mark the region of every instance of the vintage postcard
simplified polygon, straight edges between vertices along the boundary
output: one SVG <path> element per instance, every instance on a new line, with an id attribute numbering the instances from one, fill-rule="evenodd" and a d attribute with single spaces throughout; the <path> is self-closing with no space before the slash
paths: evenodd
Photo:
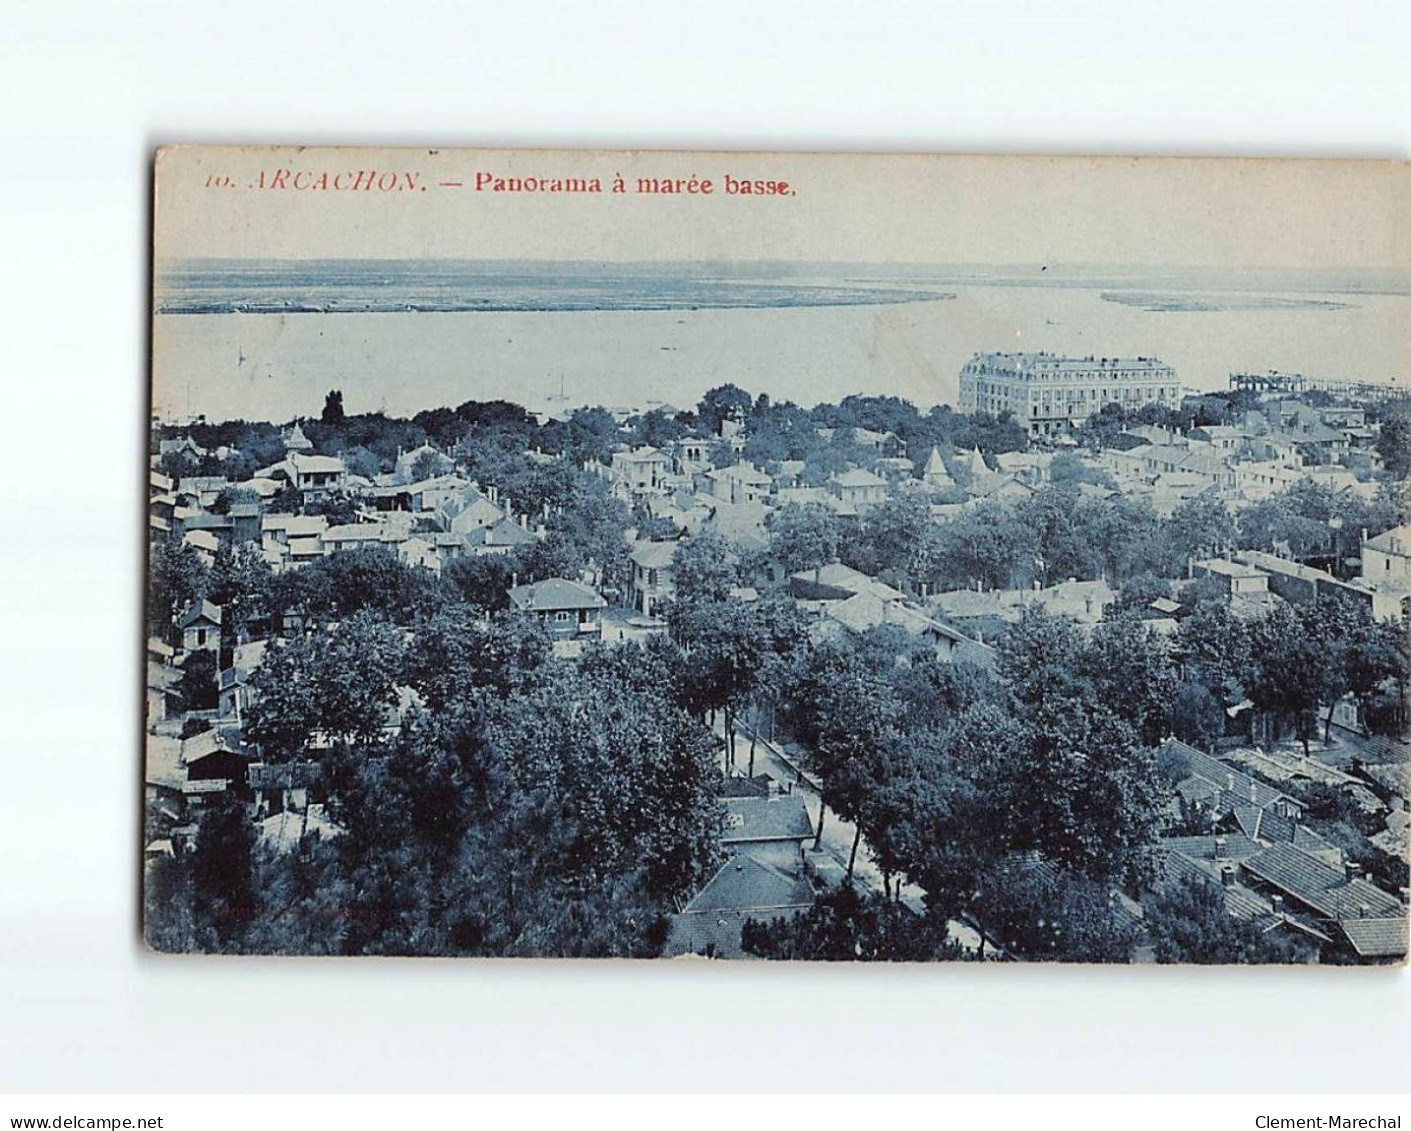
<path id="1" fill-rule="evenodd" d="M 157 951 L 248 954 L 1386 965 L 1406 961 L 1411 419 L 1411 167 L 1394 162 L 218 147 L 164 148 L 155 162 L 143 934 Z"/>

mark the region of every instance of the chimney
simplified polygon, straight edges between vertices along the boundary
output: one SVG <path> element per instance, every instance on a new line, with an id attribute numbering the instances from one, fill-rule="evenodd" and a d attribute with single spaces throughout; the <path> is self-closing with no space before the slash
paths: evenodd
<path id="1" fill-rule="evenodd" d="M 518 588 L 518 576 L 517 571 L 513 571 L 512 574 L 511 588 Z"/>
<path id="2" fill-rule="evenodd" d="M 1226 887 L 1234 886 L 1236 879 L 1236 870 L 1234 864 L 1221 864 L 1220 871 L 1220 877 L 1222 885 Z"/>
<path id="3" fill-rule="evenodd" d="M 1346 882 L 1350 884 L 1360 877 L 1360 866 L 1356 863 L 1348 860 L 1344 865 L 1344 869 Z"/>
<path id="4" fill-rule="evenodd" d="M 1226 837 L 1217 835 L 1214 839 L 1214 859 L 1218 861 L 1224 859 L 1227 842 Z"/>
<path id="5" fill-rule="evenodd" d="M 1251 804 L 1257 804 L 1257 784 L 1252 778 L 1249 783 L 1249 800 Z"/>
<path id="6" fill-rule="evenodd" d="M 1284 899 L 1282 895 L 1275 894 L 1270 897 L 1273 914 L 1282 916 L 1284 912 Z"/>
<path id="7" fill-rule="evenodd" d="M 1227 782 L 1226 787 L 1228 792 L 1233 792 L 1235 785 L 1235 774 L 1231 771 L 1227 771 Z"/>

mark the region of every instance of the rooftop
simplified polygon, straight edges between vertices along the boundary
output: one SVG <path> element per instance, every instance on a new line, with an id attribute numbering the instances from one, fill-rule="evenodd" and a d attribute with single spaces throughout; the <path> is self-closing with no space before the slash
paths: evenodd
<path id="1" fill-rule="evenodd" d="M 1190 772 L 1189 777 L 1176 788 L 1189 799 L 1227 793 L 1238 799 L 1238 804 L 1251 804 L 1261 809 L 1268 808 L 1286 795 L 1221 761 L 1175 738 L 1171 738 L 1161 745 L 1163 750 L 1177 750 L 1186 757 Z M 1190 783 L 1203 783 L 1204 788 L 1192 788 Z"/>
<path id="2" fill-rule="evenodd" d="M 183 629 L 199 621 L 204 620 L 216 625 L 221 625 L 221 608 L 203 599 L 188 607 L 179 620 L 178 627 Z"/>
<path id="3" fill-rule="evenodd" d="M 1408 918 L 1404 915 L 1396 917 L 1354 919 L 1341 922 L 1340 927 L 1355 951 L 1362 957 L 1389 958 L 1406 956 L 1408 949 Z"/>
<path id="4" fill-rule="evenodd" d="M 1244 861 L 1243 866 L 1247 872 L 1281 890 L 1330 920 L 1402 918 L 1405 923 L 1406 910 L 1400 900 L 1362 878 L 1348 879 L 1343 871 L 1290 844 L 1279 843 Z"/>
<path id="5" fill-rule="evenodd" d="M 1411 551 L 1411 524 L 1404 524 L 1382 533 L 1368 540 L 1365 544 L 1366 548 L 1383 553 L 1407 556 Z"/>
<path id="6" fill-rule="evenodd" d="M 670 567 L 673 562 L 678 546 L 677 542 L 646 541 L 635 543 L 630 554 L 632 561 L 643 568 L 652 569 L 661 569 Z"/>
<path id="7" fill-rule="evenodd" d="M 789 793 L 758 797 L 727 798 L 724 803 L 726 811 L 726 828 L 721 838 L 723 844 L 764 840 L 802 840 L 813 837 L 815 830 L 801 794 Z"/>
<path id="8" fill-rule="evenodd" d="M 684 915 L 722 911 L 761 911 L 808 908 L 813 902 L 813 890 L 806 881 L 788 875 L 747 855 L 739 854 L 730 858 L 683 909 Z"/>
<path id="9" fill-rule="evenodd" d="M 987 367 L 991 369 L 1020 374 L 1086 375 L 1104 371 L 1141 370 L 1155 374 L 1170 372 L 1170 367 L 1158 359 L 1150 357 L 1079 357 L 1063 356 L 1042 352 L 983 352 L 975 355 L 966 367 Z"/>
<path id="10" fill-rule="evenodd" d="M 831 481 L 842 487 L 855 488 L 885 486 L 887 481 L 861 468 L 855 468 L 833 475 Z"/>
<path id="11" fill-rule="evenodd" d="M 519 609 L 532 612 L 543 612 L 606 607 L 606 601 L 593 589 L 581 583 L 561 578 L 551 578 L 535 583 L 516 587 L 509 591 L 510 600 Z"/>

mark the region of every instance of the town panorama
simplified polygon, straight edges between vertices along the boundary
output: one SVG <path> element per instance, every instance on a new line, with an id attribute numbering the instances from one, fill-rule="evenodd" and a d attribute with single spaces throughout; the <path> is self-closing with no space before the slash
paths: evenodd
<path id="1" fill-rule="evenodd" d="M 1160 358 L 981 352 L 959 374 L 960 403 L 922 411 L 894 395 L 852 396 L 806 408 L 724 382 L 694 404 L 554 405 L 533 412 L 507 399 L 428 407 L 411 418 L 347 411 L 336 387 L 295 420 L 153 422 L 150 444 L 144 883 L 146 941 L 163 952 L 844 960 L 1358 964 L 1404 961 L 1407 949 L 1407 609 L 1411 586 L 1411 408 L 1393 387 L 1235 373 L 1224 391 L 1191 394 Z"/>

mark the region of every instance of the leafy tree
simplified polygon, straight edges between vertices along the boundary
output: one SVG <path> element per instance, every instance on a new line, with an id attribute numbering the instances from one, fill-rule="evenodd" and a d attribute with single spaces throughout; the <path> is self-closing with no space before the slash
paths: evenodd
<path id="1" fill-rule="evenodd" d="M 276 514 L 296 514 L 302 511 L 302 493 L 291 483 L 285 482 L 267 501 L 265 507 L 267 513 Z"/>
<path id="2" fill-rule="evenodd" d="M 185 711 L 207 711 L 216 709 L 219 700 L 218 671 L 218 661 L 214 650 L 200 649 L 188 655 L 182 667 L 179 685 L 179 694 Z"/>
<path id="3" fill-rule="evenodd" d="M 791 692 L 795 728 L 810 747 L 812 766 L 822 781 L 822 801 L 843 819 L 858 826 L 848 866 L 849 879 L 856 858 L 867 797 L 878 789 L 885 773 L 884 747 L 895 741 L 902 708 L 885 676 L 867 666 L 851 648 L 831 645 L 817 648 Z M 821 844 L 824 823 L 821 816 L 816 839 Z"/>
<path id="4" fill-rule="evenodd" d="M 1320 641 L 1311 636 L 1298 616 L 1289 606 L 1281 604 L 1250 626 L 1251 674 L 1249 696 L 1256 706 L 1292 726 L 1307 755 L 1317 724 L 1316 711 L 1327 682 L 1326 655 Z"/>
<path id="5" fill-rule="evenodd" d="M 297 757 L 317 732 L 344 744 L 371 744 L 384 740 L 389 711 L 397 703 L 396 685 L 403 669 L 404 634 L 382 616 L 366 609 L 349 617 L 337 626 L 273 644 L 251 678 L 251 704 L 246 713 L 245 736 L 260 747 L 265 759 L 282 762 Z"/>
<path id="6" fill-rule="evenodd" d="M 1411 401 L 1403 400 L 1396 403 L 1387 410 L 1382 418 L 1376 448 L 1386 470 L 1392 475 L 1400 479 L 1411 476 Z"/>
<path id="7" fill-rule="evenodd" d="M 1000 640 L 1000 671 L 1010 690 L 1016 714 L 1025 719 L 1026 741 L 1013 745 L 1000 760 L 1002 776 L 1031 798 L 1021 821 L 1016 814 L 1012 848 L 1037 850 L 1056 863 L 1081 874 L 1110 877 L 1134 865 L 1152 837 L 1162 796 L 1153 754 L 1118 711 L 1124 708 L 1101 697 L 1084 671 L 1085 647 L 1073 627 L 1041 611 L 1027 610 L 1022 620 Z M 1145 704 L 1131 710 L 1149 725 Z M 1104 647 L 1122 638 L 1119 632 Z"/>
<path id="8" fill-rule="evenodd" d="M 560 533 L 574 546 L 586 565 L 594 566 L 600 577 L 600 585 L 606 590 L 625 591 L 630 582 L 632 565 L 628 553 L 626 534 L 632 515 L 621 501 L 610 496 L 603 482 L 595 476 L 575 474 L 561 493 L 557 503 L 550 503 L 550 511 L 545 521 L 551 534 Z"/>
<path id="9" fill-rule="evenodd" d="M 1169 713 L 1171 729 L 1174 736 L 1199 749 L 1208 750 L 1225 732 L 1225 710 L 1221 702 L 1205 684 L 1188 680 L 1179 680 L 1173 696 Z"/>
<path id="10" fill-rule="evenodd" d="M 407 655 L 407 680 L 423 697 L 429 709 L 438 712 L 449 708 L 464 709 L 477 704 L 484 708 L 484 697 L 503 698 L 522 688 L 530 676 L 549 658 L 551 640 L 537 618 L 516 613 L 500 613 L 484 620 L 462 607 L 438 612 L 421 625 Z"/>
<path id="11" fill-rule="evenodd" d="M 1300 618 L 1306 634 L 1320 645 L 1318 652 L 1321 702 L 1327 706 L 1324 740 L 1330 743 L 1332 719 L 1336 705 L 1345 695 L 1352 694 L 1364 709 L 1387 689 L 1404 698 L 1409 664 L 1407 639 L 1403 630 L 1395 623 L 1377 623 L 1366 606 L 1341 594 L 1326 595 L 1300 608 Z"/>
<path id="12" fill-rule="evenodd" d="M 310 624 L 323 624 L 371 609 L 407 626 L 437 608 L 446 593 L 426 571 L 412 568 L 387 550 L 371 548 L 331 554 L 297 570 L 277 574 L 272 581 L 270 602 L 272 615 L 282 620 L 297 615 Z"/>
<path id="13" fill-rule="evenodd" d="M 771 539 L 771 553 L 788 574 L 827 565 L 837 560 L 843 537 L 841 520 L 833 510 L 819 503 L 789 503 L 771 514 L 768 521 Z"/>
<path id="14" fill-rule="evenodd" d="M 514 559 L 520 575 L 519 579 L 521 584 L 555 578 L 578 579 L 587 563 L 581 547 L 562 531 L 552 531 L 543 539 L 514 551 Z"/>
<path id="15" fill-rule="evenodd" d="M 354 523 L 358 520 L 359 503 L 352 494 L 340 491 L 330 491 L 302 503 L 300 508 L 305 515 L 321 515 L 327 518 L 330 525 L 346 525 Z"/>
<path id="16" fill-rule="evenodd" d="M 926 570 L 942 589 L 967 588 L 977 584 L 985 588 L 1008 588 L 1015 584 L 1027 584 L 1033 575 L 1037 548 L 1037 532 L 1020 521 L 1011 508 L 996 504 L 983 504 L 950 522 L 930 527 L 922 554 Z"/>
<path id="17" fill-rule="evenodd" d="M 928 502 L 918 494 L 897 494 L 870 510 L 863 521 L 860 537 L 846 541 L 843 557 L 847 563 L 871 575 L 886 575 L 905 585 L 920 573 L 933 573 L 928 553 L 931 522 Z"/>
<path id="18" fill-rule="evenodd" d="M 1161 522 L 1145 500 L 1117 496 L 1109 499 L 1079 499 L 1073 513 L 1079 537 L 1087 541 L 1100 558 L 1102 575 L 1126 588 L 1135 576 L 1153 577 L 1153 564 L 1164 569 L 1161 551 L 1155 548 L 1161 539 Z"/>
<path id="19" fill-rule="evenodd" d="M 150 559 L 147 613 L 149 636 L 172 641 L 175 637 L 174 622 L 181 613 L 205 593 L 208 582 L 208 571 L 195 548 L 175 536 L 153 545 Z"/>
<path id="20" fill-rule="evenodd" d="M 1170 709 L 1177 683 L 1166 642 L 1144 626 L 1132 615 L 1103 620 L 1093 631 L 1084 653 L 1082 669 L 1093 688 L 1097 702 L 1111 705 L 1122 719 L 1136 730 L 1139 739 L 1144 745 L 1154 746 L 1170 734 Z"/>
<path id="21" fill-rule="evenodd" d="M 551 869 L 582 884 L 640 870 L 648 893 L 663 900 L 693 892 L 717 863 L 721 812 L 717 802 L 712 736 L 641 676 L 642 652 L 629 646 L 582 668 L 564 664 L 546 665 L 526 691 L 497 702 L 490 718 L 491 743 L 514 775 L 514 790 L 552 799 L 563 847 Z"/>
<path id="22" fill-rule="evenodd" d="M 259 496 L 254 490 L 247 488 L 228 487 L 222 489 L 213 501 L 209 509 L 212 514 L 228 514 L 233 506 L 259 503 Z"/>
<path id="23" fill-rule="evenodd" d="M 411 475 L 413 482 L 420 482 L 434 478 L 443 473 L 450 465 L 450 461 L 438 452 L 428 450 L 422 452 L 412 464 Z"/>
<path id="24" fill-rule="evenodd" d="M 667 615 L 674 636 L 688 644 L 693 626 L 701 620 L 694 609 L 725 603 L 729 598 L 730 590 L 739 583 L 733 552 L 725 539 L 717 533 L 707 530 L 683 540 L 679 545 L 673 561 L 676 596 Z"/>
<path id="25" fill-rule="evenodd" d="M 343 395 L 342 391 L 334 389 L 327 392 L 320 419 L 323 424 L 332 427 L 338 427 L 344 423 L 345 417 Z"/>
<path id="26" fill-rule="evenodd" d="M 209 575 L 207 597 L 222 609 L 222 644 L 231 647 L 248 639 L 250 623 L 266 619 L 273 582 L 272 571 L 259 549 L 251 543 L 234 546 L 222 546 L 216 553 Z"/>
<path id="27" fill-rule="evenodd" d="M 1142 573 L 1129 578 L 1124 582 L 1115 602 L 1107 611 L 1108 616 L 1118 616 L 1126 612 L 1145 613 L 1149 610 L 1151 603 L 1158 599 L 1169 599 L 1171 595 L 1171 583 L 1165 579 L 1149 573 Z"/>
<path id="28" fill-rule="evenodd" d="M 638 540 L 654 542 L 676 541 L 683 532 L 670 517 L 654 515 L 644 502 L 639 501 L 633 508 L 632 521 Z"/>
<path id="29" fill-rule="evenodd" d="M 689 429 L 678 418 L 667 415 L 658 408 L 636 418 L 632 422 L 632 434 L 631 441 L 634 446 L 666 447 L 689 434 Z"/>
<path id="30" fill-rule="evenodd" d="M 196 921 L 211 924 L 217 937 L 219 949 L 236 949 L 246 928 L 258 912 L 258 898 L 252 878 L 252 860 L 254 849 L 254 830 L 242 802 L 232 800 L 211 809 L 202 817 L 191 865 L 192 893 L 196 907 Z"/>
<path id="31" fill-rule="evenodd" d="M 1179 503 L 1174 510 L 1166 528 L 1168 542 L 1172 554 L 1183 566 L 1188 558 L 1200 558 L 1217 554 L 1236 543 L 1236 530 L 1234 522 L 1223 502 L 1217 497 L 1203 494 Z"/>
<path id="32" fill-rule="evenodd" d="M 1108 963 L 1128 961 L 1136 938 L 1135 928 L 1105 884 L 1070 873 L 1035 855 L 1006 856 L 983 876 L 975 913 L 987 932 L 1015 956 L 1031 961 Z"/>
<path id="33" fill-rule="evenodd" d="M 821 961 L 929 961 L 961 957 L 958 946 L 948 940 L 945 921 L 917 914 L 876 893 L 862 893 L 847 884 L 820 897 L 809 910 L 786 918 L 746 919 L 740 936 L 743 951 L 765 959 Z"/>
<path id="34" fill-rule="evenodd" d="M 1085 483 L 1115 489 L 1115 482 L 1110 474 L 1087 463 L 1077 455 L 1071 452 L 1060 452 L 1054 455 L 1049 468 L 1049 480 L 1055 486 L 1075 485 Z"/>
<path id="35" fill-rule="evenodd" d="M 1193 964 L 1238 964 L 1287 962 L 1296 961 L 1296 952 L 1281 934 L 1269 934 L 1256 923 L 1233 918 L 1226 909 L 1223 889 L 1214 882 L 1190 879 L 1182 882 L 1170 884 L 1143 900 L 1144 920 L 1154 946 L 1156 959 L 1160 963 Z"/>
<path id="36" fill-rule="evenodd" d="M 515 570 L 515 559 L 508 555 L 459 555 L 447 562 L 442 570 L 442 583 L 459 599 L 489 611 L 497 611 L 508 607 L 508 594 Z"/>
<path id="37" fill-rule="evenodd" d="M 1090 580 L 1099 576 L 1102 570 L 1102 562 L 1092 541 L 1076 522 L 1076 498 L 1071 492 L 1045 487 L 1023 503 L 1016 512 L 1016 519 L 1036 536 L 1035 559 L 1035 576 L 1046 586 L 1056 584 L 1068 578 Z"/>
<path id="38" fill-rule="evenodd" d="M 749 393 L 735 385 L 727 383 L 710 389 L 702 398 L 697 407 L 697 416 L 703 431 L 708 435 L 719 435 L 723 420 L 743 421 L 753 408 L 753 399 Z"/>
<path id="39" fill-rule="evenodd" d="M 1253 677 L 1249 630 L 1230 610 L 1226 601 L 1197 601 L 1191 614 L 1181 621 L 1176 634 L 1174 655 L 1186 679 L 1202 686 L 1224 707 L 1232 707 L 1241 702 Z"/>

